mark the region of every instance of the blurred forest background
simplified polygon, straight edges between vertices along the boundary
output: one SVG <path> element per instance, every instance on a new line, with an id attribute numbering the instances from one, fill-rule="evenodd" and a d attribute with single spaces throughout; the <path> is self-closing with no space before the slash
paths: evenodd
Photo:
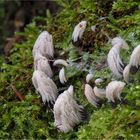
<path id="1" fill-rule="evenodd" d="M 103 101 L 101 107 L 96 108 L 89 103 L 88 102 L 84 95 L 85 78 L 91 68 L 94 72 L 94 80 L 99 77 L 110 80 L 111 76 L 111 72 L 106 64 L 107 54 L 112 46 L 107 37 L 113 38 L 120 35 L 130 46 L 129 50 L 121 53 L 121 57 L 127 65 L 128 64 L 130 55 L 135 47 L 140 44 L 140 0 L 58 0 L 54 1 L 44 0 L 0 0 L 0 19 L 1 23 L 0 28 L 0 44 L 1 54 L 4 49 L 4 55 L 0 55 L 0 139 L 61 139 L 59 140 L 65 139 L 69 140 L 74 139 L 95 140 L 93 139 L 106 140 L 112 140 L 116 139 L 123 140 L 140 140 L 140 73 L 131 76 L 132 82 L 126 85 L 123 91 L 122 96 L 124 102 L 118 102 L 115 104 L 111 104 L 106 101 Z M 66 68 L 66 74 L 68 83 L 64 85 L 60 84 L 58 76 L 59 67 L 53 77 L 54 82 L 58 85 L 58 90 L 61 91 L 67 89 L 70 84 L 74 86 L 75 91 L 74 95 L 77 100 L 84 106 L 88 113 L 89 117 L 86 121 L 76 126 L 73 131 L 65 134 L 58 131 L 54 125 L 54 119 L 52 111 L 48 110 L 43 104 L 40 97 L 36 92 L 32 84 L 33 64 L 32 50 L 36 39 L 43 30 L 47 30 L 53 37 L 56 58 L 75 60 L 76 66 L 73 66 Z M 87 27 L 83 36 L 83 46 L 79 47 L 73 46 L 71 42 L 72 34 L 74 27 L 82 20 L 87 21 Z M 91 26 L 97 25 L 94 32 L 91 30 Z M 83 67 L 77 68 L 78 64 L 84 64 Z"/>
<path id="2" fill-rule="evenodd" d="M 52 15 L 56 15 L 59 9 L 59 7 L 57 3 L 53 0 L 1 0 L 0 3 L 0 19 L 1 23 L 0 30 L 0 37 L 1 35 L 0 42 L 0 53 L 3 53 L 4 46 L 8 48 L 5 48 L 5 51 L 10 49 L 6 46 L 9 41 L 13 39 L 12 37 L 14 36 L 15 32 L 23 31 L 25 26 L 31 22 L 33 18 L 41 16 L 44 17 L 47 15 L 47 10 L 49 10 L 50 11 Z M 18 41 L 18 38 L 17 39 Z"/>

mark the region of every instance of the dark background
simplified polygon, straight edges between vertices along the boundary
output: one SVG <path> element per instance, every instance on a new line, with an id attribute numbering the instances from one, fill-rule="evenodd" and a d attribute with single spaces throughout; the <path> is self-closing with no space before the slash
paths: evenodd
<path id="1" fill-rule="evenodd" d="M 58 10 L 58 6 L 55 1 L 51 0 L 0 0 L 0 22 L 1 20 L 0 29 L 0 54 L 3 54 L 4 47 L 6 46 L 10 39 L 14 36 L 15 32 L 23 31 L 25 26 L 29 23 L 30 23 L 32 19 L 36 16 L 41 16 L 45 17 L 46 15 L 46 11 L 49 9 L 52 15 L 53 14 L 57 14 Z"/>

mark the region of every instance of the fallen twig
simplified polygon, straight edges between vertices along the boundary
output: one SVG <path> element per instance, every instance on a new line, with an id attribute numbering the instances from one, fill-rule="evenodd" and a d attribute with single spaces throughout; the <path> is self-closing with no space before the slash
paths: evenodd
<path id="1" fill-rule="evenodd" d="M 21 100 L 19 101 L 24 101 L 25 99 L 25 97 L 21 94 L 22 93 L 18 91 L 15 86 L 12 85 L 12 88 L 15 93 L 15 95 Z"/>

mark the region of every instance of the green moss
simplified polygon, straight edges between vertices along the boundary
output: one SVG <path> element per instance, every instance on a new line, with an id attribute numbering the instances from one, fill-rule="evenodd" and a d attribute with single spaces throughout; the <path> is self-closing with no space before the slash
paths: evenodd
<path id="1" fill-rule="evenodd" d="M 139 102 L 136 102 L 140 100 L 139 99 L 140 87 L 132 85 L 127 87 L 125 91 L 125 98 L 128 101 L 123 104 L 121 104 L 114 108 L 109 105 L 106 105 L 104 106 L 93 114 L 92 115 L 88 124 L 87 123 L 84 127 L 82 126 L 78 133 L 78 138 L 81 139 L 138 139 L 139 137 L 139 130 L 140 124 L 138 123 L 140 115 L 139 114 Z"/>

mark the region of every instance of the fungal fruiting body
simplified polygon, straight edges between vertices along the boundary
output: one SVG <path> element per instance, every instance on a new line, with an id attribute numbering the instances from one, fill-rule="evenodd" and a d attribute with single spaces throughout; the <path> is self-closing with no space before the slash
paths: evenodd
<path id="1" fill-rule="evenodd" d="M 140 66 L 140 45 L 138 45 L 133 51 L 130 57 L 129 63 L 125 68 L 123 72 L 123 76 L 125 81 L 128 83 L 129 81 L 129 77 L 130 73 L 136 73 L 138 70 Z"/>
<path id="2" fill-rule="evenodd" d="M 129 48 L 129 47 L 125 40 L 124 40 L 120 37 L 116 37 L 112 39 L 112 46 L 116 46 L 115 45 L 119 47 L 120 48 L 122 48 L 128 50 Z"/>
<path id="3" fill-rule="evenodd" d="M 46 58 L 39 53 L 36 53 L 34 60 L 34 69 L 37 70 L 44 72 L 48 77 L 52 77 L 53 73 L 47 58 Z"/>
<path id="4" fill-rule="evenodd" d="M 94 106 L 97 107 L 98 105 L 98 101 L 97 97 L 96 97 L 94 92 L 92 88 L 89 84 L 85 84 L 85 88 L 84 93 L 89 103 L 90 103 Z"/>
<path id="5" fill-rule="evenodd" d="M 130 65 L 129 64 L 124 68 L 123 73 L 123 77 L 125 82 L 128 83 L 129 81 L 130 68 Z"/>
<path id="6" fill-rule="evenodd" d="M 81 39 L 86 27 L 87 23 L 86 21 L 82 21 L 76 25 L 73 32 L 72 37 L 73 42 L 77 42 L 80 38 Z"/>
<path id="7" fill-rule="evenodd" d="M 133 51 L 130 57 L 130 59 L 129 64 L 134 67 L 138 68 L 140 65 L 140 45 L 138 45 Z"/>
<path id="8" fill-rule="evenodd" d="M 106 97 L 106 90 L 105 89 L 101 89 L 95 86 L 93 89 L 93 90 L 95 94 L 95 96 L 99 97 L 97 98 L 102 98 Z"/>
<path id="9" fill-rule="evenodd" d="M 95 85 L 100 85 L 104 80 L 100 78 L 98 78 L 94 81 Z"/>
<path id="10" fill-rule="evenodd" d="M 67 82 L 65 74 L 65 70 L 64 67 L 59 71 L 59 79 L 62 84 L 63 84 Z"/>
<path id="11" fill-rule="evenodd" d="M 55 121 L 54 123 L 57 128 L 61 131 L 65 133 L 69 132 L 69 131 L 73 130 L 73 127 L 77 124 L 78 124 L 83 121 L 83 114 L 80 112 L 82 112 L 84 108 L 80 105 L 78 105 L 73 96 L 73 86 L 71 86 L 67 89 L 69 90 L 65 90 L 62 94 L 61 93 L 58 97 L 54 105 L 54 115 Z"/>
<path id="12" fill-rule="evenodd" d="M 120 77 L 121 77 L 121 73 L 122 73 L 124 65 L 123 64 L 120 58 L 119 53 L 119 49 L 117 48 L 112 48 L 109 52 L 107 59 L 108 65 L 111 70 L 115 76 Z"/>
<path id="13" fill-rule="evenodd" d="M 37 70 L 35 70 L 33 74 L 32 81 L 35 88 L 40 94 L 42 98 L 43 103 L 45 104 L 46 102 L 50 104 L 54 104 L 55 101 L 58 95 L 58 90 L 55 84 L 52 80 L 52 79 L 49 78 L 46 74 L 41 71 Z"/>
<path id="14" fill-rule="evenodd" d="M 68 67 L 68 65 L 67 61 L 66 61 L 62 59 L 58 59 L 54 61 L 53 66 L 60 65 L 62 65 L 66 67 L 67 65 Z"/>
<path id="15" fill-rule="evenodd" d="M 48 31 L 43 31 L 38 37 L 34 45 L 33 50 L 33 56 L 34 58 L 37 52 L 38 54 L 38 52 L 42 55 L 48 58 L 52 58 L 54 54 L 53 42 L 52 35 L 47 32 Z"/>
<path id="16" fill-rule="evenodd" d="M 113 45 L 108 54 L 107 58 L 107 62 L 109 67 L 113 73 L 113 74 L 119 78 L 122 77 L 123 70 L 125 66 L 124 65 L 120 57 L 120 50 L 121 48 L 126 49 L 128 49 L 128 45 L 127 44 L 124 40 L 119 37 L 115 37 L 117 38 L 112 39 L 112 45 Z"/>
<path id="17" fill-rule="evenodd" d="M 91 29 L 94 33 L 96 30 L 96 25 L 92 26 L 91 25 Z"/>
<path id="18" fill-rule="evenodd" d="M 110 82 L 106 88 L 106 97 L 108 100 L 108 102 L 112 102 L 110 101 L 115 102 L 115 99 L 117 99 L 121 100 L 121 96 L 120 96 L 124 87 L 126 84 L 124 82 L 118 81 L 114 81 Z"/>
<path id="19" fill-rule="evenodd" d="M 89 75 L 88 73 L 86 77 L 86 81 L 88 84 L 93 77 L 93 74 L 89 73 Z"/>

